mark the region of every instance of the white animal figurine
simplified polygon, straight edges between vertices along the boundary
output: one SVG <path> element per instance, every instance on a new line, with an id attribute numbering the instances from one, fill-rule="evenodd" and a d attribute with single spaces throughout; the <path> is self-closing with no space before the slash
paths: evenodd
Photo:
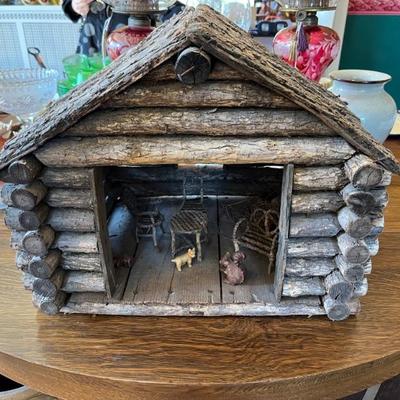
<path id="1" fill-rule="evenodd" d="M 191 248 L 193 249 L 188 249 L 187 252 L 171 260 L 171 261 L 175 263 L 178 271 L 181 272 L 182 268 L 183 265 L 187 264 L 190 269 L 192 266 L 192 259 L 195 258 L 196 254 L 195 248 Z"/>

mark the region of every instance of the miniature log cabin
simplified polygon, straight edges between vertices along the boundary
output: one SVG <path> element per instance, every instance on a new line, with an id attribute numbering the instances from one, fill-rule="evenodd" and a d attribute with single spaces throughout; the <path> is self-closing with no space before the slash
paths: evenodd
<path id="1" fill-rule="evenodd" d="M 16 264 L 22 273 L 24 286 L 32 291 L 34 304 L 46 313 L 92 313 L 96 314 L 212 316 L 221 315 L 326 315 L 333 320 L 341 320 L 359 311 L 359 298 L 367 293 L 367 277 L 371 272 L 371 258 L 378 253 L 378 236 L 383 229 L 383 211 L 388 201 L 386 189 L 393 173 L 399 173 L 400 167 L 390 151 L 374 141 L 340 99 L 284 64 L 227 19 L 206 6 L 185 11 L 156 30 L 146 39 L 110 66 L 51 105 L 7 144 L 0 155 L 1 179 L 7 183 L 1 192 L 6 205 L 5 222 L 11 231 L 11 245 L 16 251 Z M 247 224 L 261 225 L 253 210 L 262 209 L 261 216 L 274 208 L 277 215 L 274 246 L 268 244 L 266 255 L 256 251 L 264 239 L 251 239 L 249 228 L 233 239 L 234 226 L 244 218 Z M 246 273 L 237 286 L 228 284 L 220 271 L 219 261 L 225 253 L 234 251 L 234 241 L 245 256 Z M 171 228 L 183 247 L 180 273 L 171 261 Z M 179 218 L 189 197 L 197 199 L 200 208 L 192 219 Z M 197 248 L 191 235 L 179 235 L 186 231 L 198 234 Z M 193 230 L 191 224 L 201 213 L 202 218 Z"/>

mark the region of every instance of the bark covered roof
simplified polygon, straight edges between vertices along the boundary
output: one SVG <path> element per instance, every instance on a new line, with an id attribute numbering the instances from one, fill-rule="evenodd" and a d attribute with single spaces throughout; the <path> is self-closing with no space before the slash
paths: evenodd
<path id="1" fill-rule="evenodd" d="M 284 96 L 316 116 L 361 152 L 369 156 L 391 172 L 400 173 L 400 166 L 393 154 L 363 129 L 358 118 L 351 113 L 340 99 L 316 83 L 311 81 L 267 51 L 263 45 L 257 42 L 228 19 L 207 6 L 201 5 L 195 9 L 187 8 L 180 14 L 165 23 L 144 40 L 106 68 L 81 85 L 74 89 L 57 101 L 50 103 L 36 118 L 32 124 L 22 129 L 19 134 L 7 143 L 0 155 L 0 171 L 13 161 L 33 152 L 45 143 L 66 130 L 82 118 L 97 108 L 104 102 L 129 86 L 191 44 L 195 44 L 222 61 L 245 74 L 258 83 Z"/>

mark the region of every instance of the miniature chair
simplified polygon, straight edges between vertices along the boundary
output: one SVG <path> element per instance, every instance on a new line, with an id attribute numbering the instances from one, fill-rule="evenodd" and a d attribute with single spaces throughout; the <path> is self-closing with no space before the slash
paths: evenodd
<path id="1" fill-rule="evenodd" d="M 132 189 L 128 187 L 124 187 L 122 191 L 121 199 L 128 208 L 131 213 L 136 219 L 136 239 L 138 243 L 140 237 L 152 237 L 154 246 L 159 249 L 157 238 L 157 228 L 159 227 L 163 233 L 165 233 L 164 226 L 163 228 L 164 217 L 161 212 L 157 208 L 144 210 L 140 210 L 137 206 L 136 197 L 135 193 Z"/>
<path id="2" fill-rule="evenodd" d="M 279 214 L 274 210 L 265 210 L 257 207 L 251 214 L 249 218 L 241 218 L 235 225 L 233 231 L 233 243 L 236 252 L 240 251 L 240 245 L 257 252 L 268 257 L 268 274 L 270 274 L 275 260 L 275 255 L 277 242 L 278 232 Z M 240 234 L 239 228 L 243 228 L 244 225 L 244 228 Z"/>
<path id="3" fill-rule="evenodd" d="M 165 233 L 163 225 L 164 217 L 156 207 L 154 210 L 146 211 L 137 211 L 135 215 L 137 219 L 136 224 L 136 240 L 139 241 L 139 237 L 152 237 L 154 246 L 159 249 L 157 238 L 157 229 L 159 226 L 163 234 Z"/>
<path id="4" fill-rule="evenodd" d="M 200 263 L 202 259 L 202 253 L 201 242 L 207 240 L 208 234 L 208 220 L 207 211 L 203 204 L 204 200 L 203 179 L 202 177 L 198 178 L 200 182 L 200 188 L 199 186 L 200 195 L 190 199 L 187 198 L 187 185 L 189 181 L 185 176 L 183 183 L 183 201 L 178 212 L 172 217 L 170 226 L 171 238 L 171 247 L 172 257 L 181 249 L 176 250 L 176 236 L 179 235 L 185 236 L 190 235 L 195 235 L 197 254 L 197 259 Z M 204 236 L 202 240 L 202 235 Z"/>
<path id="5" fill-rule="evenodd" d="M 183 182 L 183 201 L 180 207 L 180 210 L 186 210 L 199 211 L 203 212 L 207 214 L 207 211 L 204 206 L 204 196 L 203 177 L 194 177 L 190 179 L 185 176 Z M 198 189 L 199 193 L 199 197 L 195 197 L 188 200 L 187 190 L 189 185 L 196 186 L 196 182 L 199 182 Z"/>

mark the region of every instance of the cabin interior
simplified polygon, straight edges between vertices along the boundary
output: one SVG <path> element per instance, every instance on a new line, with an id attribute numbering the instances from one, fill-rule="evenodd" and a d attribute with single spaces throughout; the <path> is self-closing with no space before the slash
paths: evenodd
<path id="1" fill-rule="evenodd" d="M 245 165 L 199 164 L 195 165 L 171 165 L 116 167 L 109 167 L 104 170 L 104 201 L 108 231 L 107 243 L 104 247 L 110 249 L 112 256 L 104 259 L 111 265 L 106 266 L 121 282 L 117 282 L 119 301 L 135 304 L 162 304 L 179 305 L 192 304 L 275 303 L 276 299 L 274 294 L 276 239 L 268 256 L 261 251 L 257 239 L 250 238 L 250 248 L 246 246 L 245 237 L 246 232 L 251 236 L 251 227 L 255 224 L 263 229 L 266 222 L 264 210 L 274 210 L 275 220 L 269 223 L 277 236 L 281 192 L 284 167 L 268 165 Z M 200 239 L 201 253 L 200 262 L 195 234 L 176 234 L 174 256 L 171 249 L 171 220 L 183 210 L 191 209 L 200 205 L 206 214 L 207 232 L 202 231 Z M 245 240 L 239 247 L 246 257 L 243 265 L 246 271 L 246 279 L 242 285 L 226 284 L 219 262 L 226 252 L 234 252 L 234 237 Z M 179 272 L 171 259 L 186 252 L 190 248 L 196 248 L 192 269 L 185 264 Z M 143 229 L 143 220 L 149 222 L 150 214 L 150 225 L 156 224 L 155 237 L 152 229 Z M 190 225 L 193 221 L 189 220 L 184 222 Z"/>

